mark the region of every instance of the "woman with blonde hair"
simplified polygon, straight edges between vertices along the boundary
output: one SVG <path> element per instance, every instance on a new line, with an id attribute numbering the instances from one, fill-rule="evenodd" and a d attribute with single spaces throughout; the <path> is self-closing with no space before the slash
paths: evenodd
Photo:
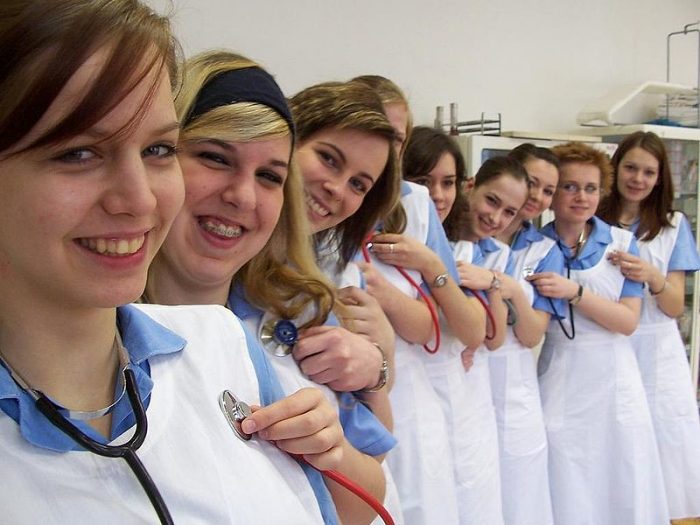
<path id="1" fill-rule="evenodd" d="M 338 445 L 339 470 L 361 484 L 381 500 L 384 495 L 384 480 L 379 463 L 368 455 L 383 455 L 393 444 L 393 439 L 371 412 L 350 393 L 339 395 L 305 375 L 295 360 L 295 353 L 302 347 L 325 345 L 331 355 L 352 347 L 363 351 L 374 366 L 364 378 L 345 372 L 328 380 L 329 386 L 341 389 L 345 381 L 358 390 L 375 385 L 380 379 L 381 355 L 368 339 L 338 326 L 322 326 L 333 309 L 343 312 L 335 302 L 332 288 L 316 265 L 309 239 L 310 232 L 305 218 L 301 185 L 292 150 L 295 136 L 294 124 L 282 92 L 269 74 L 252 61 L 226 51 L 208 51 L 187 60 L 183 87 L 175 101 L 183 126 L 179 157 L 185 179 L 185 203 L 149 272 L 146 300 L 171 304 L 210 303 L 226 305 L 243 320 L 256 345 L 261 344 L 270 351 L 270 361 L 285 394 L 310 387 L 334 407 L 343 422 L 344 437 Z M 339 485 L 329 485 L 341 521 L 351 523 L 366 523 L 373 517 L 372 510 Z M 386 392 L 368 394 L 375 403 L 389 407 Z M 297 453 L 295 440 L 277 442 L 284 450 Z"/>

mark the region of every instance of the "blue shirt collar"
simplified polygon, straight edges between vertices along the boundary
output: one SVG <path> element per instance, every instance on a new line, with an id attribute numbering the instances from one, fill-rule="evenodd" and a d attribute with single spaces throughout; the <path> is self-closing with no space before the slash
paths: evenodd
<path id="1" fill-rule="evenodd" d="M 523 221 L 521 229 L 516 233 L 511 245 L 512 251 L 518 251 L 523 249 L 535 242 L 541 241 L 544 237 L 535 227 L 530 221 Z"/>
<path id="2" fill-rule="evenodd" d="M 476 243 L 479 247 L 484 256 L 490 253 L 497 251 L 501 249 L 491 236 L 486 238 L 480 239 Z"/>
<path id="3" fill-rule="evenodd" d="M 587 222 L 593 226 L 581 253 L 574 259 L 572 257 L 572 250 L 561 241 L 554 227 L 554 220 L 541 229 L 541 233 L 546 236 L 555 240 L 560 248 L 570 268 L 579 270 L 590 268 L 598 262 L 601 250 L 612 242 L 611 226 L 595 216 Z"/>
<path id="4" fill-rule="evenodd" d="M 184 339 L 156 322 L 143 312 L 132 306 L 122 306 L 117 312 L 122 340 L 132 362 L 138 390 L 145 404 L 148 404 L 153 386 L 148 360 L 158 355 L 171 354 L 182 350 L 186 343 Z M 37 409 L 33 399 L 16 384 L 6 369 L 0 365 L 0 409 L 19 423 L 19 429 L 24 439 L 35 446 L 60 452 L 82 449 L 74 441 L 50 423 Z M 126 394 L 115 407 L 112 417 L 112 439 L 116 438 L 133 425 L 133 414 Z M 96 441 L 103 443 L 108 441 L 83 421 L 71 421 L 81 431 Z M 121 384 L 116 386 L 121 390 Z"/>
<path id="5" fill-rule="evenodd" d="M 262 315 L 263 311 L 247 301 L 242 285 L 240 283 L 236 283 L 231 289 L 228 300 L 227 307 L 237 316 L 241 319 L 246 319 Z"/>

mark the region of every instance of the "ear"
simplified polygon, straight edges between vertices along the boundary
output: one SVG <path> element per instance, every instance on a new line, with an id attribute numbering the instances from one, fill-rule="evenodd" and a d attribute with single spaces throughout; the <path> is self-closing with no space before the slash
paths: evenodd
<path id="1" fill-rule="evenodd" d="M 467 194 L 474 188 L 475 184 L 475 178 L 473 177 L 468 177 L 464 183 L 463 187 L 463 191 L 466 195 Z"/>

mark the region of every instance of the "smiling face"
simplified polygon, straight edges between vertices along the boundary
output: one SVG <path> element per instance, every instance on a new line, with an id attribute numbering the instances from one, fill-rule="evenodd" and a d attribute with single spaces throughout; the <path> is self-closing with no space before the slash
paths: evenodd
<path id="1" fill-rule="evenodd" d="M 523 220 L 530 221 L 541 215 L 545 210 L 549 208 L 556 190 L 559 177 L 559 172 L 556 166 L 542 159 L 536 158 L 530 158 L 523 165 L 530 181 L 528 198 L 525 204 L 521 209 L 519 213 L 519 218 Z"/>
<path id="2" fill-rule="evenodd" d="M 623 201 L 627 201 L 631 203 L 639 204 L 650 195 L 657 184 L 659 180 L 659 162 L 656 157 L 641 147 L 636 147 L 629 150 L 621 160 L 618 166 L 616 180 L 617 188 Z"/>
<path id="3" fill-rule="evenodd" d="M 427 187 L 431 198 L 437 210 L 441 223 L 448 216 L 455 202 L 457 191 L 457 184 L 456 165 L 454 157 L 449 152 L 445 152 L 440 157 L 438 161 L 428 174 L 411 179 L 411 181 Z"/>
<path id="4" fill-rule="evenodd" d="M 360 130 L 327 128 L 312 135 L 298 147 L 296 157 L 303 179 L 308 216 L 314 233 L 320 232 L 338 225 L 357 211 L 362 204 L 365 197 L 381 175 L 388 161 L 389 153 L 389 145 L 386 139 Z"/>
<path id="5" fill-rule="evenodd" d="M 468 230 L 467 239 L 473 242 L 485 238 L 497 235 L 505 229 L 517 215 L 518 211 L 524 204 L 528 194 L 528 189 L 526 183 L 506 174 L 494 177 L 469 191 L 467 195 L 469 206 L 467 217 Z"/>
<path id="6" fill-rule="evenodd" d="M 163 246 L 158 262 L 168 267 L 172 277 L 186 287 L 221 288 L 226 295 L 232 278 L 240 268 L 263 249 L 278 222 L 284 200 L 283 191 L 288 172 L 288 161 L 291 150 L 291 140 L 290 136 L 249 142 L 227 142 L 214 139 L 202 140 L 185 144 L 179 157 L 184 177 L 186 193 L 185 202 Z"/>
<path id="7" fill-rule="evenodd" d="M 599 169 L 596 165 L 572 162 L 561 165 L 559 184 L 552 203 L 552 207 L 557 222 L 575 225 L 582 225 L 594 215 L 600 201 L 601 174 Z"/>
<path id="8" fill-rule="evenodd" d="M 174 154 L 179 131 L 167 74 L 153 71 L 107 115 L 87 131 L 60 144 L 36 148 L 10 157 L 4 151 L 0 165 L 0 277 L 4 297 L 11 293 L 33 304 L 43 302 L 69 308 L 110 307 L 134 301 L 144 290 L 147 268 L 162 242 L 183 198 L 181 171 Z M 37 124 L 16 148 L 29 143 L 70 111 L 105 61 L 107 49 L 101 49 L 90 57 L 76 72 Z M 159 82 L 150 104 L 135 125 L 125 135 L 114 137 L 115 133 L 132 120 L 144 101 L 154 80 Z"/>

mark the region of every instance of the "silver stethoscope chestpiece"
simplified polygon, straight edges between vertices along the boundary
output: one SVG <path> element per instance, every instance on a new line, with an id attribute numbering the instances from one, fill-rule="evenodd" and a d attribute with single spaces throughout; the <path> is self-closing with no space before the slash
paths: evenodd
<path id="1" fill-rule="evenodd" d="M 535 273 L 534 269 L 530 266 L 524 266 L 522 270 L 522 276 L 525 280 L 531 276 Z"/>
<path id="2" fill-rule="evenodd" d="M 220 394 L 219 401 L 219 405 L 230 426 L 239 438 L 246 441 L 251 439 L 251 434 L 245 433 L 242 429 L 242 421 L 252 414 L 250 407 L 245 403 L 236 399 L 236 398 L 229 390 L 225 390 Z"/>
<path id="3" fill-rule="evenodd" d="M 298 340 L 298 331 L 295 324 L 292 321 L 284 319 L 268 319 L 262 326 L 260 332 L 260 339 L 263 346 L 266 350 L 279 357 L 283 357 L 291 353 L 295 344 Z"/>

